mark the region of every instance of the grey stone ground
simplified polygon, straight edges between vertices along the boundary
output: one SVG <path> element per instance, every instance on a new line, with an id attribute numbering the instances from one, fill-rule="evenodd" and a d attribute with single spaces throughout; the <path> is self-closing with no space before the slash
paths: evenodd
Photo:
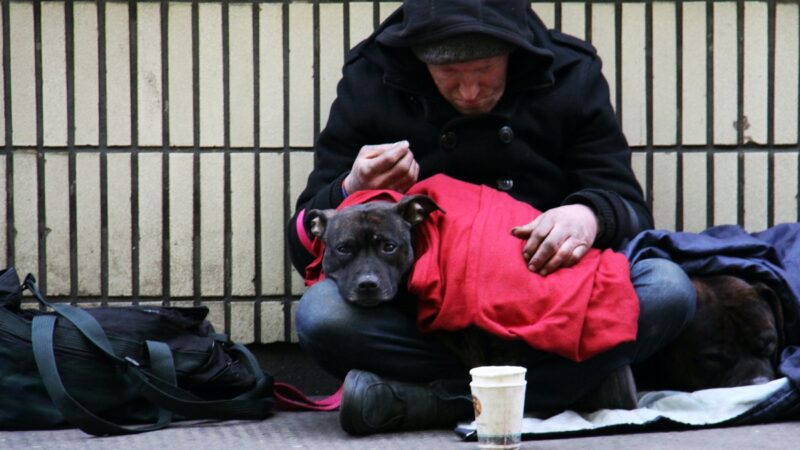
<path id="1" fill-rule="evenodd" d="M 265 421 L 209 422 L 178 423 L 167 429 L 138 435 L 116 437 L 94 438 L 76 429 L 47 431 L 0 432 L 0 450 L 34 449 L 143 450 L 166 450 L 335 449 L 375 449 L 380 450 L 431 449 L 438 450 L 461 449 L 477 449 L 477 443 L 463 442 L 450 430 L 442 430 L 398 433 L 363 437 L 351 437 L 340 429 L 336 412 L 279 412 Z M 756 426 L 700 430 L 619 434 L 578 438 L 525 441 L 522 449 L 590 449 L 613 450 L 634 449 L 638 450 L 689 449 L 707 450 L 794 449 L 800 448 L 800 421 Z M 279 380 L 290 382 L 309 394 L 321 395 L 335 391 L 339 382 L 322 372 L 302 354 L 295 345 L 251 346 L 263 366 Z"/>
<path id="2" fill-rule="evenodd" d="M 310 412 L 294 413 L 282 412 L 262 422 L 183 423 L 164 430 L 131 436 L 95 438 L 76 430 L 24 432 L 0 432 L 0 449 L 16 450 L 41 449 L 58 449 L 191 450 L 213 449 L 217 450 L 310 449 L 378 449 L 383 450 L 406 449 L 465 450 L 478 448 L 476 443 L 462 442 L 449 430 L 400 433 L 356 438 L 349 436 L 339 428 L 335 412 Z M 529 441 L 523 443 L 522 449 L 600 449 L 617 450 L 626 449 L 649 450 L 672 449 L 724 450 L 777 449 L 797 449 L 800 432 L 800 421 L 767 425 L 707 430 L 626 434 L 566 439 Z"/>

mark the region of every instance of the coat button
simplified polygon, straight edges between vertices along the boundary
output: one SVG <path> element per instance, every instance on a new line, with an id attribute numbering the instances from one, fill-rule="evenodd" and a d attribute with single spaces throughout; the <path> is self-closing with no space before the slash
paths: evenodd
<path id="1" fill-rule="evenodd" d="M 508 190 L 512 189 L 514 184 L 513 179 L 497 179 L 496 181 L 496 185 L 497 189 L 504 191 L 508 191 Z"/>
<path id="2" fill-rule="evenodd" d="M 502 126 L 498 133 L 498 137 L 501 142 L 505 144 L 508 144 L 512 142 L 514 138 L 514 133 L 511 127 L 507 126 Z"/>
<path id="3" fill-rule="evenodd" d="M 447 131 L 449 132 L 443 133 L 440 137 L 439 142 L 442 148 L 449 150 L 451 150 L 455 148 L 458 142 L 458 139 L 456 133 L 451 131 Z"/>

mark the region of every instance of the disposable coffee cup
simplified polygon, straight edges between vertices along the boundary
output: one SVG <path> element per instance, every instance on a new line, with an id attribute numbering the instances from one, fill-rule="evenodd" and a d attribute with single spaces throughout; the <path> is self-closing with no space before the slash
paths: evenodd
<path id="1" fill-rule="evenodd" d="M 515 366 L 484 366 L 471 369 L 472 382 L 470 384 L 474 408 L 479 448 L 484 449 L 518 449 L 521 445 L 521 437 L 526 383 L 525 378 L 526 368 Z"/>

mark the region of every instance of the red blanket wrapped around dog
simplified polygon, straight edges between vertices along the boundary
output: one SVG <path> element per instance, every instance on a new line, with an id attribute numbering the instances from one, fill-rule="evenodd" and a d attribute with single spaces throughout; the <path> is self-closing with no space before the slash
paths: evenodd
<path id="1" fill-rule="evenodd" d="M 528 270 L 521 254 L 524 241 L 511 235 L 510 228 L 528 223 L 541 213 L 531 206 L 489 187 L 467 183 L 442 175 L 436 175 L 413 186 L 408 193 L 429 195 L 446 213 L 435 212 L 415 230 L 416 261 L 408 280 L 409 291 L 418 298 L 418 326 L 424 332 L 436 330 L 455 330 L 476 326 L 500 337 L 523 340 L 532 347 L 552 352 L 577 362 L 636 338 L 639 304 L 630 279 L 628 262 L 624 255 L 608 250 L 593 249 L 575 266 L 562 269 L 543 277 Z M 398 201 L 403 195 L 393 191 L 360 191 L 348 196 L 340 208 L 376 200 Z M 321 279 L 321 242 L 317 239 L 312 247 L 318 257 L 306 270 L 306 280 L 309 285 Z"/>

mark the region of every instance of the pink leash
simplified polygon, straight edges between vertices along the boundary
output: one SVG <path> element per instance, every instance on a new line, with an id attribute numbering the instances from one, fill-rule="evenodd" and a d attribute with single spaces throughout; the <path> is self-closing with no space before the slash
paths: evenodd
<path id="1" fill-rule="evenodd" d="M 289 384 L 281 382 L 274 382 L 274 393 L 277 409 L 285 411 L 333 411 L 338 409 L 340 405 L 342 392 L 342 386 L 333 394 L 320 400 L 312 400 L 297 388 Z"/>

